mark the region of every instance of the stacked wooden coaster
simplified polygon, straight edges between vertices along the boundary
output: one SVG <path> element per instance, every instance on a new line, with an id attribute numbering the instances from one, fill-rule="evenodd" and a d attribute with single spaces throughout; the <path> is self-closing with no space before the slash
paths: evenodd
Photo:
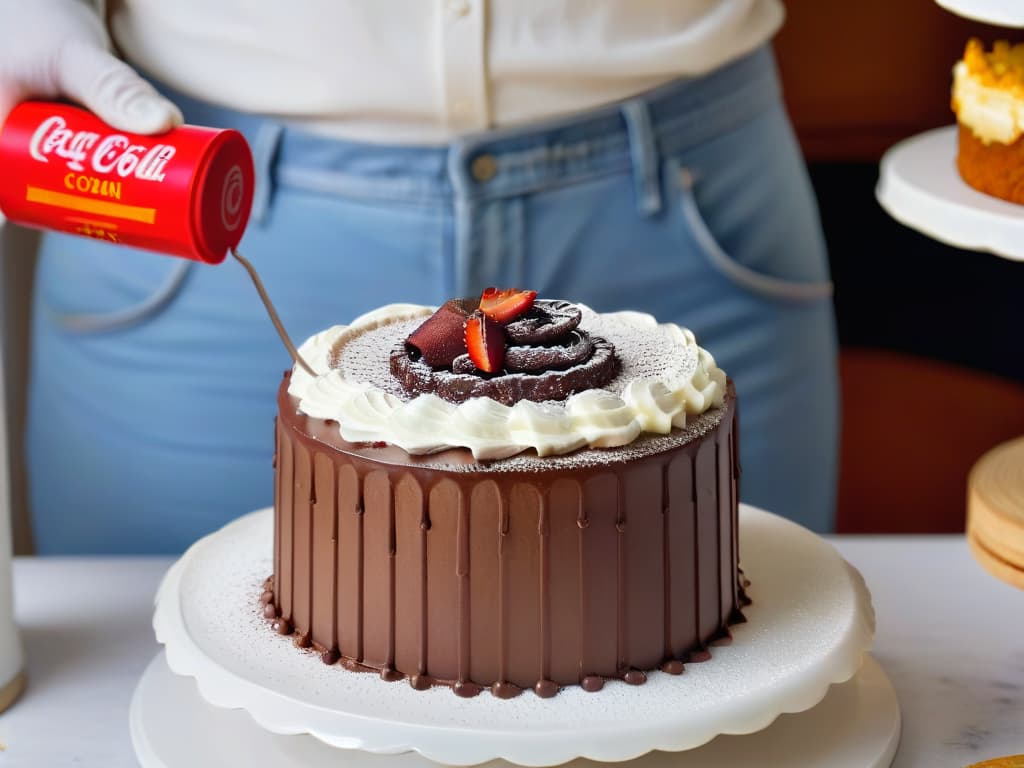
<path id="1" fill-rule="evenodd" d="M 9 708 L 25 689 L 26 678 L 24 673 L 19 673 L 9 682 L 0 688 L 0 713 Z"/>
<path id="2" fill-rule="evenodd" d="M 998 578 L 1024 590 L 1024 437 L 1000 445 L 983 455 L 973 467 L 968 480 L 968 502 L 967 539 L 973 554 L 983 567 Z"/>

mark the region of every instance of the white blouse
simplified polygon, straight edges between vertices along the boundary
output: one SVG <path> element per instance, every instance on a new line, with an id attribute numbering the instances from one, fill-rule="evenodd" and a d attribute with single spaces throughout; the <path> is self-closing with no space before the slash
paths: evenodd
<path id="1" fill-rule="evenodd" d="M 679 77 L 703 74 L 752 50 L 771 38 L 783 21 L 784 9 L 778 0 L 260 0 L 110 0 L 111 35 L 126 58 L 152 76 L 189 95 L 239 110 L 271 114 L 330 135 L 377 142 L 428 144 L 444 142 L 455 135 L 549 118 L 619 100 Z"/>

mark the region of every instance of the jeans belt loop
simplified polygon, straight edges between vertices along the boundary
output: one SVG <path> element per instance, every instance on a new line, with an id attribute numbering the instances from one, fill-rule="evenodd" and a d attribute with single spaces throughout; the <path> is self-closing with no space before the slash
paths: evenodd
<path id="1" fill-rule="evenodd" d="M 661 210 L 662 202 L 657 145 L 651 123 L 650 114 L 647 103 L 642 99 L 633 99 L 624 103 L 620 108 L 627 127 L 638 211 L 645 216 L 653 216 Z"/>
<path id="2" fill-rule="evenodd" d="M 252 148 L 255 173 L 255 182 L 252 207 L 250 218 L 253 223 L 263 224 L 268 214 L 273 191 L 273 166 L 283 133 L 283 125 L 273 122 L 265 122 L 259 126 Z"/>

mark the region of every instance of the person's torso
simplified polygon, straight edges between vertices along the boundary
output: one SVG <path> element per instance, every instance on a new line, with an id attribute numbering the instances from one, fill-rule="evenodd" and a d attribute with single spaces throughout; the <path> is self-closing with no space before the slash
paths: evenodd
<path id="1" fill-rule="evenodd" d="M 356 0 L 296 0 L 286 3 L 263 0 L 119 0 L 108 3 L 112 36 L 127 59 L 158 80 L 193 96 L 243 111 L 275 115 L 317 131 L 348 138 L 393 143 L 438 144 L 460 134 L 541 120 L 620 100 L 677 78 L 703 74 L 756 48 L 772 37 L 785 15 L 779 0 Z"/>

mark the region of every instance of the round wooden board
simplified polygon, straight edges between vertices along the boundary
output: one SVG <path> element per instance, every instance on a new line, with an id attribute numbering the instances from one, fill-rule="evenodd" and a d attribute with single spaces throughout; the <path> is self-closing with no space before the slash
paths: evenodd
<path id="1" fill-rule="evenodd" d="M 973 554 L 984 567 L 999 578 L 1024 590 L 1024 436 L 998 446 L 989 451 L 974 465 L 968 479 L 968 505 L 967 536 Z"/>
<path id="2" fill-rule="evenodd" d="M 7 710 L 18 698 L 24 690 L 26 685 L 26 678 L 24 673 L 19 673 L 6 684 L 0 687 L 0 712 Z"/>

